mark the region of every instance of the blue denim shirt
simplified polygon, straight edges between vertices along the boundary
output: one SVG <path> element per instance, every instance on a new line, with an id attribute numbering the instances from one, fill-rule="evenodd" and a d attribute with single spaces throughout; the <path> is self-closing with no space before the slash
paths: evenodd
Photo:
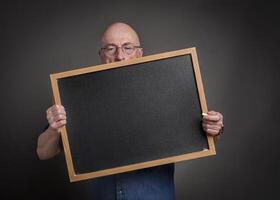
<path id="1" fill-rule="evenodd" d="M 174 170 L 174 164 L 168 164 L 166 165 L 159 166 L 138 170 L 129 172 L 92 179 L 90 187 L 92 199 L 103 200 L 175 200 Z"/>
<path id="2" fill-rule="evenodd" d="M 88 182 L 90 187 L 91 199 L 96 200 L 175 200 L 174 170 L 174 163 L 154 167 L 137 170 L 118 174 L 95 178 Z M 44 131 L 48 128 L 48 124 L 44 129 Z M 62 149 L 62 144 L 60 140 L 60 145 Z"/>

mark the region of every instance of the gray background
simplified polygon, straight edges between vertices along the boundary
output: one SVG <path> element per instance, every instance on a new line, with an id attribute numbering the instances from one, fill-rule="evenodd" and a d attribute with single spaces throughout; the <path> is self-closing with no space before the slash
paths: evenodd
<path id="1" fill-rule="evenodd" d="M 259 2 L 253 1 L 193 1 L 108 1 L 73 2 L 67 1 L 8 1 L 0 3 L 0 35 L 1 87 L 0 164 L 1 176 L 0 185 L 0 199 L 13 199 L 23 197 L 30 199 L 89 199 L 87 182 L 69 183 L 63 154 L 47 161 L 39 161 L 36 155 L 36 142 L 41 130 L 46 125 L 45 110 L 52 104 L 49 74 L 85 66 L 100 64 L 97 52 L 99 48 L 99 38 L 105 27 L 114 22 L 121 21 L 129 23 L 139 32 L 146 55 L 196 46 L 197 50 L 209 109 L 217 110 L 223 113 L 225 118 L 225 135 L 216 145 L 217 155 L 176 164 L 175 180 L 178 200 L 215 199 L 273 199 L 280 198 L 278 191 L 280 174 L 278 116 L 279 90 L 279 20 L 279 5 L 268 1 Z"/>

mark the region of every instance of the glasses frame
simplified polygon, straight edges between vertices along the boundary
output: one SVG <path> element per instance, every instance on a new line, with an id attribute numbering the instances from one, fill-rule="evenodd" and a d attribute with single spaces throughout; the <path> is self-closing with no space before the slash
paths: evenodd
<path id="1" fill-rule="evenodd" d="M 113 44 L 109 44 L 105 46 L 107 47 L 104 47 L 100 48 L 99 53 L 100 55 L 101 51 L 104 51 L 104 55 L 105 54 L 108 56 L 115 56 L 117 52 L 117 51 L 120 47 L 122 51 L 125 55 L 132 55 L 135 51 L 136 49 L 141 48 L 143 48 L 139 45 L 134 45 L 131 43 L 126 43 L 120 46 Z M 123 50 L 123 47 L 126 45 L 132 45 L 134 49 L 133 49 L 132 53 L 128 54 Z M 104 50 L 106 50 L 108 46 L 114 46 L 116 47 L 116 51 L 112 54 L 105 53 L 107 52 Z"/>

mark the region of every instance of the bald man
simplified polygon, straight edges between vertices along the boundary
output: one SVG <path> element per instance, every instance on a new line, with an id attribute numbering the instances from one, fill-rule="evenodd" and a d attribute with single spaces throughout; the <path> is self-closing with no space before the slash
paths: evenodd
<path id="1" fill-rule="evenodd" d="M 169 200 L 175 200 L 174 175 L 174 163 L 160 166 L 114 175 L 93 179 L 91 182 L 92 199 L 102 200 L 114 199 L 121 200 L 119 199 Z M 111 25 L 104 32 L 101 39 L 101 48 L 99 52 L 100 57 L 103 63 L 108 63 L 131 59 L 137 58 L 143 56 L 143 48 L 141 47 L 139 38 L 135 30 L 127 24 L 118 22 Z M 60 141 L 60 128 L 66 125 L 67 119 L 65 110 L 62 105 L 54 105 L 46 110 L 46 117 L 48 121 L 48 126 L 45 130 L 38 138 L 37 153 L 39 158 L 43 160 L 51 158 L 61 152 Z M 223 117 L 221 113 L 214 111 L 209 111 L 202 119 L 202 125 L 205 132 L 212 136 L 216 136 L 220 135 L 223 129 Z"/>

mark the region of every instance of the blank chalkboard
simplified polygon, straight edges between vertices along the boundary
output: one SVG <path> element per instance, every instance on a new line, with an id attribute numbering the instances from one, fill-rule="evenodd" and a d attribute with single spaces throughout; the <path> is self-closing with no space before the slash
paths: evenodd
<path id="1" fill-rule="evenodd" d="M 67 113 L 67 125 L 61 131 L 70 181 L 76 181 L 113 174 L 201 157 L 215 154 L 213 139 L 205 134 L 201 126 L 202 112 L 207 112 L 207 108 L 195 48 L 181 50 L 158 54 L 130 60 L 83 68 L 51 75 L 51 79 L 55 103 L 64 105 Z"/>

